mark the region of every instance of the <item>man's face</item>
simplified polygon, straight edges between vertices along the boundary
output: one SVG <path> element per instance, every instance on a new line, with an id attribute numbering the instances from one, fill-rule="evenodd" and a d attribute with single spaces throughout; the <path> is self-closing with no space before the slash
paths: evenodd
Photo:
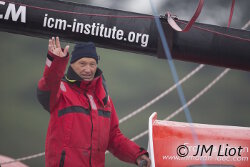
<path id="1" fill-rule="evenodd" d="M 95 75 L 97 69 L 97 65 L 96 60 L 92 58 L 88 58 L 84 57 L 85 58 L 82 58 L 71 64 L 71 66 L 76 73 L 85 81 L 92 81 L 94 79 L 94 75 Z"/>

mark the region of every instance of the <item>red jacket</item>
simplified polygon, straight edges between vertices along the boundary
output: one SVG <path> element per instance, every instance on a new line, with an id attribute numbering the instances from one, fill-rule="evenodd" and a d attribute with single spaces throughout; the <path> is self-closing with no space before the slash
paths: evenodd
<path id="1" fill-rule="evenodd" d="M 132 163 L 136 163 L 137 156 L 148 153 L 146 151 L 125 137 L 120 131 L 118 118 L 113 104 L 111 99 L 108 95 L 105 86 L 101 70 L 97 70 L 94 80 L 90 82 L 76 80 L 71 80 L 75 74 L 71 75 L 70 78 L 64 77 L 64 73 L 68 62 L 69 56 L 61 58 L 49 52 L 47 58 L 46 65 L 43 76 L 39 81 L 37 94 L 39 101 L 43 106 L 47 110 L 50 112 L 50 119 L 47 133 L 45 155 L 46 167 L 103 167 L 105 163 L 105 151 L 108 150 L 121 160 Z"/>

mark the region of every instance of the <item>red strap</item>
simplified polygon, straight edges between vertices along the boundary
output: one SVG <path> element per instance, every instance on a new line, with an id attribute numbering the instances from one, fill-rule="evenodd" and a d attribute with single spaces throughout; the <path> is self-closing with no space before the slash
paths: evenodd
<path id="1" fill-rule="evenodd" d="M 231 23 L 234 11 L 235 1 L 236 0 L 232 0 L 232 4 L 231 8 L 230 15 L 228 22 L 228 28 L 229 28 Z"/>
<path id="2" fill-rule="evenodd" d="M 168 20 L 169 25 L 174 29 L 177 31 L 184 32 L 185 32 L 189 31 L 192 26 L 200 14 L 203 7 L 204 1 L 205 0 L 200 0 L 197 8 L 193 16 L 184 29 L 182 29 L 180 28 L 172 17 L 170 13 L 171 12 L 167 12 Z M 234 11 L 235 1 L 236 0 L 232 0 L 232 2 L 230 14 L 228 22 L 228 26 L 226 27 L 230 27 L 230 26 L 232 19 Z"/>
<path id="3" fill-rule="evenodd" d="M 174 29 L 177 31 L 185 32 L 189 31 L 192 26 L 200 14 L 203 7 L 204 1 L 205 0 L 199 0 L 199 3 L 197 8 L 193 16 L 184 29 L 181 29 L 176 23 L 171 16 L 170 12 L 167 12 L 168 20 L 169 25 Z"/>

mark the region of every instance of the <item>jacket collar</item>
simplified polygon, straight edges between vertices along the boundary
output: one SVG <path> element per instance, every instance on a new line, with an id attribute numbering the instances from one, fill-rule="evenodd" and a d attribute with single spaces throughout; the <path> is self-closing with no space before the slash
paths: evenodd
<path id="1" fill-rule="evenodd" d="M 73 85 L 75 85 L 86 92 L 91 92 L 95 94 L 99 99 L 103 105 L 106 105 L 108 101 L 108 94 L 104 77 L 102 72 L 101 69 L 97 68 L 94 78 L 92 81 L 85 81 L 73 70 L 71 66 L 70 65 L 63 79 L 64 81 Z"/>
<path id="2" fill-rule="evenodd" d="M 98 67 L 97 69 L 93 80 L 91 81 L 85 81 L 75 72 L 71 66 L 69 66 L 66 74 L 64 78 L 65 78 L 65 79 L 68 83 L 75 84 L 79 87 L 85 89 L 85 88 L 89 88 L 95 86 L 96 82 L 100 77 L 101 75 L 102 77 L 102 72 Z"/>
<path id="3" fill-rule="evenodd" d="M 67 72 L 65 76 L 68 81 L 71 82 L 81 81 L 83 79 L 71 68 L 73 67 L 69 66 Z"/>

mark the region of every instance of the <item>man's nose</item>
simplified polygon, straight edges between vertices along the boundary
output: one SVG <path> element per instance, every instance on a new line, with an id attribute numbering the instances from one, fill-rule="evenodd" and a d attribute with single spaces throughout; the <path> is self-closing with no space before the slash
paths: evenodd
<path id="1" fill-rule="evenodd" d="M 84 70 L 86 72 L 90 73 L 91 71 L 91 70 L 90 66 L 86 66 Z"/>

